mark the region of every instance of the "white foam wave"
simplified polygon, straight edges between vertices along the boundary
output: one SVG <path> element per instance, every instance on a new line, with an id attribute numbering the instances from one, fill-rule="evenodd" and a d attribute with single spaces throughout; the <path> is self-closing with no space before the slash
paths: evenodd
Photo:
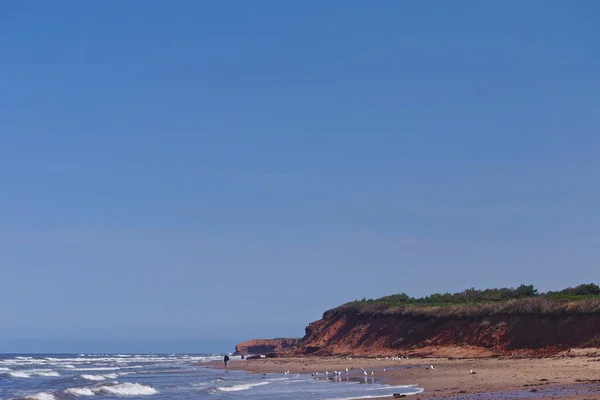
<path id="1" fill-rule="evenodd" d="M 265 381 L 263 382 L 244 384 L 242 384 L 225 387 L 220 387 L 216 388 L 217 390 L 226 392 L 230 392 L 243 391 L 251 389 L 254 387 L 265 385 L 269 384 L 270 382 Z"/>
<path id="2" fill-rule="evenodd" d="M 80 377 L 86 380 L 93 381 L 102 381 L 106 379 L 104 376 L 100 375 L 82 374 Z"/>
<path id="3" fill-rule="evenodd" d="M 51 377 L 59 377 L 60 375 L 58 372 L 54 371 L 49 371 L 45 372 L 43 371 L 41 372 L 37 372 L 34 374 L 38 376 Z"/>
<path id="4" fill-rule="evenodd" d="M 5 374 L 5 375 L 9 377 L 16 378 L 30 378 L 31 376 L 30 374 L 22 371 L 11 371 Z"/>
<path id="5" fill-rule="evenodd" d="M 84 374 L 80 375 L 80 377 L 86 380 L 93 381 L 103 381 L 107 379 L 116 379 L 119 375 L 115 373 L 110 373 L 112 374 L 98 375 L 88 374 Z M 122 374 L 120 375 L 124 375 L 126 374 Z"/>
<path id="6" fill-rule="evenodd" d="M 152 387 L 136 383 L 125 382 L 125 383 L 118 384 L 113 386 L 101 386 L 97 388 L 92 389 L 95 393 L 102 392 L 108 393 L 113 395 L 122 396 L 154 395 L 160 393 Z"/>
<path id="7" fill-rule="evenodd" d="M 57 377 L 61 375 L 57 372 L 52 370 L 20 370 L 12 371 L 12 370 L 5 373 L 4 375 L 9 377 L 16 378 L 30 378 L 35 376 L 42 377 Z"/>
<path id="8" fill-rule="evenodd" d="M 55 400 L 55 396 L 53 394 L 44 392 L 39 392 L 41 393 L 36 393 L 36 394 L 25 397 L 25 399 L 38 400 Z"/>
<path id="9" fill-rule="evenodd" d="M 10 368 L 0 367 L 0 371 L 11 371 L 11 370 Z"/>
<path id="10" fill-rule="evenodd" d="M 92 362 L 97 363 L 112 364 L 117 363 L 120 365 L 139 364 L 158 363 L 168 363 L 180 361 L 189 362 L 203 362 L 221 360 L 221 355 L 176 355 L 162 356 L 154 354 L 144 355 L 127 355 L 123 354 L 115 355 L 86 355 L 82 354 L 78 356 L 61 358 L 55 357 L 41 357 L 19 356 L 9 359 L 0 360 L 0 365 L 7 366 L 42 365 L 55 366 L 59 368 L 70 368 L 63 365 L 72 365 L 83 364 Z"/>
<path id="11" fill-rule="evenodd" d="M 121 369 L 120 367 L 88 367 L 86 368 L 75 368 L 72 370 L 77 371 L 113 371 Z"/>
<path id="12" fill-rule="evenodd" d="M 95 394 L 93 390 L 89 388 L 69 388 L 64 391 L 67 393 L 72 394 L 78 396 L 94 396 Z"/>

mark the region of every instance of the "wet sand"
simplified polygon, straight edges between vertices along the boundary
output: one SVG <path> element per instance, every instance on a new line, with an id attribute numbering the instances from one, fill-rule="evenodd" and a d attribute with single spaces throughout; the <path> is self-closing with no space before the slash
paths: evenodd
<path id="1" fill-rule="evenodd" d="M 342 371 L 344 378 L 348 367 L 350 378 L 364 378 L 363 368 L 368 372 L 368 379 L 376 379 L 394 385 L 415 384 L 424 389 L 423 393 L 413 398 L 474 399 L 486 400 L 532 398 L 582 400 L 593 399 L 600 399 L 600 352 L 595 351 L 573 351 L 549 358 L 510 358 L 496 357 L 451 359 L 447 358 L 414 358 L 395 360 L 380 358 L 312 357 L 263 359 L 242 361 L 234 356 L 229 368 L 235 370 L 243 370 L 253 373 L 282 373 L 288 370 L 292 373 L 318 373 L 321 377 L 327 370 L 330 377 L 333 371 Z M 222 368 L 224 363 L 210 363 L 211 367 Z"/>

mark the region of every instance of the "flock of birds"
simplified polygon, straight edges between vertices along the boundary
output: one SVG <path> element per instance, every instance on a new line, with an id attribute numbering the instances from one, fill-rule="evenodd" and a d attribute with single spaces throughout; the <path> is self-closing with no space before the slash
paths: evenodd
<path id="1" fill-rule="evenodd" d="M 334 379 L 343 376 L 348 376 L 351 371 L 347 368 L 345 368 L 345 371 L 338 371 L 336 370 L 331 372 L 327 371 L 322 373 L 316 372 L 311 373 L 311 376 L 316 377 L 322 377 L 329 378 L 330 374 Z M 360 369 L 365 377 L 365 381 L 370 377 L 374 380 L 374 374 L 375 374 L 374 370 L 371 370 L 370 373 L 361 366 Z M 398 357 L 393 357 L 392 360 L 402 360 L 403 356 Z M 435 366 L 430 364 L 429 369 L 432 370 L 436 370 Z M 472 368 L 469 374 L 477 374 Z M 382 372 L 386 372 L 386 368 L 382 368 Z M 286 375 L 290 373 L 289 370 L 285 372 Z M 353 358 L 349 357 L 346 359 L 350 360 Z M 408 359 L 408 355 L 407 357 L 404 359 Z"/>
<path id="2" fill-rule="evenodd" d="M 330 372 L 331 371 L 326 371 L 322 373 L 314 372 L 310 375 L 317 378 L 322 377 L 329 379 L 331 375 L 332 379 L 337 379 L 341 380 L 344 375 L 348 379 L 351 372 L 349 368 L 345 368 L 345 370 L 339 371 L 335 370 Z M 372 370 L 369 372 L 362 367 L 360 368 L 366 380 L 370 378 L 374 380 L 374 376 L 375 372 Z M 384 367 L 383 372 L 386 371 Z"/>

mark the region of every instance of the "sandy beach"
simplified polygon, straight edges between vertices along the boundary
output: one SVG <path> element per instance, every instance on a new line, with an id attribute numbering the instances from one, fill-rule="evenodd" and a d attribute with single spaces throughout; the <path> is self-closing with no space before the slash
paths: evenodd
<path id="1" fill-rule="evenodd" d="M 600 399 L 600 350 L 573 350 L 552 357 L 542 358 L 487 357 L 475 358 L 431 358 L 413 357 L 396 360 L 380 358 L 310 357 L 263 359 L 242 361 L 234 358 L 228 368 L 235 370 L 243 370 L 253 373 L 281 373 L 286 372 L 308 374 L 341 371 L 349 370 L 349 377 L 363 377 L 362 367 L 368 372 L 368 379 L 376 378 L 392 385 L 415 384 L 425 390 L 414 398 L 478 399 L 533 398 L 572 399 Z M 222 368 L 223 363 L 211 363 L 209 367 Z"/>

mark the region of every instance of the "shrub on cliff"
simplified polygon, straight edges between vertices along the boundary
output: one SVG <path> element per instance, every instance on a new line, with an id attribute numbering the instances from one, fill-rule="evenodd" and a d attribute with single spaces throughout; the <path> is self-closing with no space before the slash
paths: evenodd
<path id="1" fill-rule="evenodd" d="M 470 303 L 502 301 L 532 297 L 538 296 L 538 292 L 533 285 L 522 285 L 516 288 L 504 288 L 479 290 L 474 288 L 470 288 L 458 293 L 451 294 L 449 293 L 435 293 L 428 296 L 417 298 L 411 297 L 404 293 L 387 296 L 377 299 L 363 299 L 354 303 L 371 303 L 386 304 L 390 306 L 399 305 L 407 305 L 411 304 L 422 305 L 466 304 Z"/>
<path id="2" fill-rule="evenodd" d="M 553 291 L 548 292 L 548 296 L 559 297 L 586 296 L 587 297 L 600 296 L 600 287 L 595 284 L 592 283 L 588 284 L 584 284 L 577 286 L 574 288 L 567 288 L 557 292 L 551 292 Z"/>
<path id="3" fill-rule="evenodd" d="M 539 293 L 532 285 L 522 285 L 516 288 L 507 288 L 479 290 L 471 288 L 459 293 L 451 294 L 434 294 L 420 298 L 413 298 L 404 293 L 380 298 L 351 302 L 343 305 L 326 314 L 331 316 L 331 312 L 347 312 L 366 315 L 399 315 L 428 318 L 447 317 L 457 318 L 466 317 L 504 314 L 525 315 L 551 315 L 591 313 L 600 313 L 600 287 L 594 284 L 585 284 L 572 288 L 568 288 L 558 292 Z"/>

